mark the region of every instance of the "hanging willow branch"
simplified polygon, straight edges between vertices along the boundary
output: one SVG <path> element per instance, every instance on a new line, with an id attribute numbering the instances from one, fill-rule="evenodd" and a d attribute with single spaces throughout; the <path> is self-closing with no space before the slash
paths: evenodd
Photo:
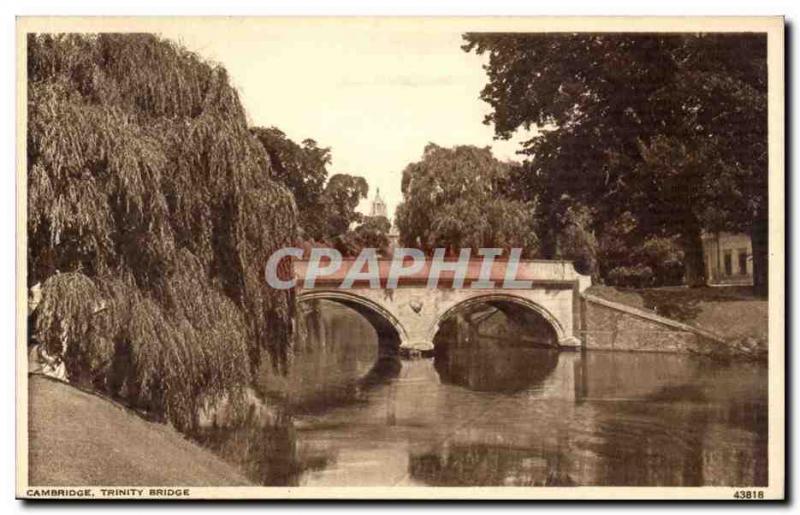
<path id="1" fill-rule="evenodd" d="M 285 362 L 290 339 L 292 301 L 287 293 L 267 290 L 260 274 L 268 254 L 295 239 L 296 209 L 291 193 L 269 178 L 268 158 L 259 142 L 249 133 L 245 113 L 223 67 L 210 65 L 179 46 L 148 34 L 41 34 L 28 37 L 28 237 L 29 284 L 43 282 L 43 295 L 34 335 L 65 360 L 70 377 L 88 377 L 183 426 L 191 426 L 198 399 L 232 394 L 246 385 L 264 349 L 277 367 Z"/>

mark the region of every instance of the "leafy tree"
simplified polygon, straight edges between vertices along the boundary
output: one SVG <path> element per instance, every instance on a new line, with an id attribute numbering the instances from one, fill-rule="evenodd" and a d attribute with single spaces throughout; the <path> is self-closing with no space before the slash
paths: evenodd
<path id="1" fill-rule="evenodd" d="M 330 244 L 344 256 L 356 256 L 365 248 L 372 248 L 377 249 L 378 253 L 385 256 L 388 254 L 389 247 L 389 243 L 388 233 L 391 226 L 387 218 L 382 216 L 365 216 L 362 223 L 347 232 L 337 235 L 333 238 Z"/>
<path id="2" fill-rule="evenodd" d="M 655 284 L 660 285 L 676 285 L 681 283 L 684 273 L 684 255 L 683 250 L 675 237 L 664 237 L 654 236 L 647 239 L 641 246 L 641 252 L 642 256 L 640 260 L 653 270 L 654 280 Z"/>
<path id="3" fill-rule="evenodd" d="M 347 249 L 348 256 L 358 246 L 349 233 L 353 224 L 361 221 L 361 215 L 356 211 L 359 201 L 367 195 L 368 186 L 364 178 L 345 174 L 335 174 L 329 178 L 327 166 L 331 163 L 331 152 L 329 148 L 320 148 L 313 139 L 306 139 L 300 144 L 295 143 L 276 127 L 251 129 L 270 156 L 272 178 L 285 185 L 293 193 L 298 209 L 298 215 L 303 239 Z"/>
<path id="4" fill-rule="evenodd" d="M 389 233 L 391 229 L 391 224 L 386 216 L 366 216 L 361 224 L 353 231 L 356 242 L 359 248 L 374 248 L 385 254 L 390 244 L 389 237 Z"/>
<path id="5" fill-rule="evenodd" d="M 295 239 L 296 208 L 289 190 L 270 178 L 267 153 L 248 130 L 245 113 L 223 67 L 209 65 L 179 46 L 147 34 L 40 34 L 27 37 L 28 98 L 27 167 L 28 201 L 28 285 L 42 283 L 42 299 L 35 313 L 33 337 L 66 363 L 70 379 L 104 388 L 184 429 L 194 426 L 197 410 L 204 402 L 223 397 L 235 400 L 247 386 L 262 349 L 267 349 L 275 364 L 283 364 L 289 344 L 293 302 L 288 293 L 264 288 L 262 272 L 265 257 Z"/>
<path id="6" fill-rule="evenodd" d="M 322 202 L 325 214 L 326 231 L 325 235 L 329 238 L 344 234 L 350 230 L 352 224 L 362 221 L 362 215 L 355 210 L 361 199 L 366 198 L 368 191 L 367 181 L 362 177 L 345 174 L 334 174 L 329 180 L 325 187 L 322 197 Z"/>
<path id="7" fill-rule="evenodd" d="M 631 212 L 625 211 L 617 218 L 606 225 L 598 243 L 598 261 L 601 275 L 608 283 L 622 286 L 629 285 L 657 286 L 681 284 L 684 276 L 684 253 L 678 236 L 643 235 L 635 216 Z"/>
<path id="8" fill-rule="evenodd" d="M 431 143 L 427 145 L 420 161 L 408 165 L 403 173 L 402 186 L 404 200 L 397 208 L 397 225 L 403 245 L 418 247 L 429 252 L 438 247 L 443 247 L 455 254 L 459 248 L 497 247 L 502 248 L 522 247 L 529 256 L 536 251 L 537 238 L 532 229 L 533 203 L 510 199 L 505 196 L 510 174 L 510 166 L 495 159 L 488 147 L 460 146 L 444 148 Z"/>
<path id="9" fill-rule="evenodd" d="M 543 134 L 524 143 L 522 151 L 532 158 L 522 170 L 526 197 L 537 196 L 538 219 L 544 255 L 555 254 L 559 211 L 566 208 L 560 201 L 566 195 L 577 204 L 591 206 L 596 234 L 627 210 L 637 219 L 642 242 L 649 235 L 677 236 L 680 240 L 690 282 L 703 281 L 701 230 L 749 231 L 753 238 L 755 287 L 765 290 L 767 257 L 766 37 L 760 34 L 465 34 L 465 50 L 489 55 L 487 84 L 480 95 L 493 109 L 484 121 L 494 125 L 497 136 L 506 139 L 519 128 L 541 127 Z"/>
<path id="10" fill-rule="evenodd" d="M 276 127 L 264 128 L 257 127 L 250 129 L 264 147 L 270 158 L 272 178 L 284 184 L 292 193 L 298 208 L 299 223 L 307 238 L 322 240 L 326 234 L 326 229 L 323 202 L 323 195 L 328 175 L 327 167 L 331 161 L 331 153 L 329 148 L 320 148 L 313 139 L 306 139 L 300 144 L 295 143 Z"/>

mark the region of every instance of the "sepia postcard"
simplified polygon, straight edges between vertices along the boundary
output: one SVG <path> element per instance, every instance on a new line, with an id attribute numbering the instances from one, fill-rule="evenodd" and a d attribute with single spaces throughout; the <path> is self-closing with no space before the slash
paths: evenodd
<path id="1" fill-rule="evenodd" d="M 658 499 L 778 500 L 785 497 L 784 20 L 780 17 L 584 18 L 20 17 L 17 21 L 17 497 L 27 499 Z"/>

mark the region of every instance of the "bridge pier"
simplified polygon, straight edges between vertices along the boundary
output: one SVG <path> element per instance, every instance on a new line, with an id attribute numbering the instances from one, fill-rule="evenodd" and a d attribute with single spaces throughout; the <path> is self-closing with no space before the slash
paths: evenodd
<path id="1" fill-rule="evenodd" d="M 410 342 L 402 342 L 399 348 L 402 357 L 406 357 L 415 358 L 428 356 L 433 352 L 434 348 L 433 342 L 421 340 Z"/>
<path id="2" fill-rule="evenodd" d="M 574 336 L 568 336 L 558 341 L 558 345 L 560 349 L 571 350 L 579 350 L 582 346 L 582 342 L 578 337 Z"/>

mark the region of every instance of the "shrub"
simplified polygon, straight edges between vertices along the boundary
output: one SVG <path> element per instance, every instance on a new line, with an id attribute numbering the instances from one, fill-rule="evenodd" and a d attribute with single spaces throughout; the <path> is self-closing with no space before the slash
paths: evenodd
<path id="1" fill-rule="evenodd" d="M 651 237 L 646 240 L 642 246 L 641 252 L 643 261 L 652 268 L 654 276 L 654 283 L 658 285 L 677 285 L 682 283 L 684 272 L 684 252 L 677 240 L 677 237 Z"/>
<path id="2" fill-rule="evenodd" d="M 612 269 L 608 274 L 607 280 L 610 285 L 625 287 L 642 288 L 652 285 L 653 277 L 653 271 L 649 266 L 639 265 L 623 266 Z"/>

